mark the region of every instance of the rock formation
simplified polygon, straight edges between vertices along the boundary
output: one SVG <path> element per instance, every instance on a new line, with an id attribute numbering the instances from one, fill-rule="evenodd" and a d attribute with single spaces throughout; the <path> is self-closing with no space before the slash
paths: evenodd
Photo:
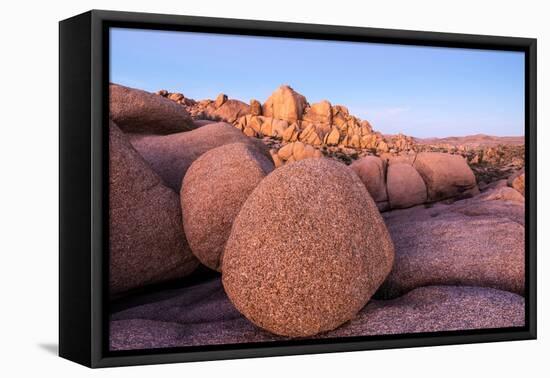
<path id="1" fill-rule="evenodd" d="M 263 178 L 267 174 L 274 169 L 273 163 L 254 146 L 242 143 L 235 143 L 221 146 L 210 150 L 202 155 L 192 163 L 184 178 L 181 191 L 181 205 L 184 216 L 183 223 L 186 237 L 193 252 L 202 263 L 212 269 L 221 270 L 220 262 L 226 242 L 229 236 L 234 220 L 247 197 Z"/>
<path id="2" fill-rule="evenodd" d="M 122 131 L 130 133 L 153 134 L 167 134 L 191 130 L 194 128 L 193 121 L 185 108 L 177 105 L 174 102 L 151 93 L 114 84 L 110 84 L 109 88 L 110 92 L 110 102 L 109 106 L 110 118 L 119 126 Z"/>
<path id="3" fill-rule="evenodd" d="M 405 163 L 389 164 L 387 171 L 387 181 L 389 205 L 392 209 L 406 208 L 425 203 L 427 200 L 427 188 L 422 178 L 413 166 Z"/>
<path id="4" fill-rule="evenodd" d="M 414 167 L 422 177 L 427 187 L 429 201 L 435 201 L 464 194 L 476 188 L 476 179 L 471 169 L 465 160 L 460 156 L 442 153 L 427 153 L 423 152 L 418 154 L 414 161 Z"/>
<path id="5" fill-rule="evenodd" d="M 269 150 L 260 140 L 248 138 L 232 126 L 225 123 L 213 123 L 201 127 L 193 131 L 162 136 L 142 136 L 134 137 L 131 141 L 134 147 L 150 165 L 153 170 L 163 179 L 166 184 L 176 192 L 180 191 L 182 179 L 190 165 L 201 155 L 211 149 L 227 144 L 241 142 L 255 147 L 271 160 Z"/>
<path id="6" fill-rule="evenodd" d="M 181 231 L 182 217 L 177 194 L 163 184 L 161 179 L 152 171 L 147 164 L 132 147 L 124 135 L 112 121 L 109 126 L 110 153 L 109 166 L 109 200 L 110 208 L 109 215 L 110 259 L 109 284 L 111 297 L 146 285 L 183 277 L 193 272 L 198 265 L 198 261 L 192 254 L 184 235 Z"/>
<path id="7" fill-rule="evenodd" d="M 336 328 L 353 317 L 367 302 L 391 269 L 393 258 L 393 246 L 376 206 L 362 183 L 354 173 L 342 164 L 326 159 L 307 159 L 278 169 L 262 180 L 243 205 L 236 219 L 224 252 L 222 272 L 223 285 L 229 297 L 239 311 L 255 324 L 276 334 L 290 336 L 309 336 Z"/>

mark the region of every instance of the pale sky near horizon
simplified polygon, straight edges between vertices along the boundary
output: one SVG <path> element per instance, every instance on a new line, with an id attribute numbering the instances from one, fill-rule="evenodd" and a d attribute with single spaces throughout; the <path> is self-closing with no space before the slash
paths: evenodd
<path id="1" fill-rule="evenodd" d="M 251 98 L 264 102 L 278 86 L 287 83 L 313 103 L 327 98 L 333 105 L 340 104 L 347 106 L 352 114 L 369 121 L 377 131 L 387 134 L 402 133 L 418 137 L 439 137 L 484 134 L 503 136 L 524 136 L 524 53 L 516 52 L 311 40 L 143 30 L 111 28 L 110 81 L 120 84 L 153 92 L 162 89 L 181 93 L 193 99 L 215 98 L 221 92 L 248 103 Z"/>

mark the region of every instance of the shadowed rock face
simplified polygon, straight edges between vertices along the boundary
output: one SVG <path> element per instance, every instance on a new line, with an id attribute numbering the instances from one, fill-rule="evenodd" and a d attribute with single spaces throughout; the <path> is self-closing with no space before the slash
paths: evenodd
<path id="1" fill-rule="evenodd" d="M 199 156 L 213 148 L 232 143 L 243 143 L 255 147 L 271 161 L 271 156 L 268 149 L 260 140 L 248 137 L 234 127 L 225 122 L 207 124 L 193 131 L 162 136 L 134 136 L 131 140 L 133 146 L 143 157 L 157 174 L 163 179 L 166 184 L 176 192 L 180 191 L 182 180 L 188 168 Z"/>
<path id="2" fill-rule="evenodd" d="M 388 200 L 386 188 L 386 173 L 385 162 L 381 159 L 375 156 L 366 156 L 352 163 L 350 167 L 359 177 L 367 189 L 369 193 L 376 202 L 383 202 Z"/>
<path id="3" fill-rule="evenodd" d="M 359 178 L 344 165 L 328 159 L 306 159 L 279 168 L 266 177 L 249 196 L 235 220 L 231 234 L 225 248 L 222 267 L 224 288 L 236 307 L 249 319 L 259 326 L 277 334 L 292 336 L 306 336 L 333 329 L 353 317 L 366 303 L 390 271 L 393 258 L 393 246 L 377 208 Z"/>
<path id="4" fill-rule="evenodd" d="M 385 214 L 385 220 L 395 246 L 395 263 L 392 271 L 378 292 L 377 297 L 394 298 L 420 286 L 433 285 L 462 285 L 491 287 L 523 294 L 524 290 L 524 247 L 525 237 L 523 224 L 517 221 L 520 214 L 524 217 L 524 205 L 514 201 L 491 200 L 481 196 L 475 199 L 460 201 L 452 205 L 439 205 L 429 209 L 419 207 Z"/>
<path id="5" fill-rule="evenodd" d="M 109 127 L 110 135 L 110 233 L 110 291 L 112 296 L 138 287 L 182 277 L 190 273 L 198 266 L 198 262 L 192 254 L 181 230 L 182 217 L 177 194 L 163 184 L 160 178 L 149 168 L 147 164 L 132 147 L 115 124 L 111 122 Z"/>
<path id="6" fill-rule="evenodd" d="M 257 327 L 238 312 L 225 294 L 219 278 L 190 287 L 133 298 L 131 306 L 112 315 L 110 326 L 110 342 L 111 350 L 143 349 L 169 347 L 242 343 L 283 340 L 287 338 L 272 334 Z M 461 330 L 524 326 L 524 299 L 519 295 L 489 288 L 445 286 L 433 286 L 416 289 L 395 300 L 373 300 L 350 321 L 335 330 L 311 337 L 323 338 Z"/>
<path id="7" fill-rule="evenodd" d="M 168 134 L 191 130 L 195 128 L 193 121 L 190 116 L 184 108 L 173 101 L 158 95 L 143 91 L 114 84 L 110 84 L 110 117 L 124 132 L 131 133 L 154 134 Z"/>
<path id="8" fill-rule="evenodd" d="M 191 166 L 185 176 L 180 194 L 182 210 L 185 215 L 183 223 L 186 236 L 193 252 L 203 264 L 212 269 L 221 270 L 220 262 L 227 239 L 231 231 L 232 224 L 242 205 L 252 191 L 266 175 L 274 169 L 273 163 L 260 153 L 256 147 L 241 143 L 234 143 L 215 148 L 200 156 Z"/>

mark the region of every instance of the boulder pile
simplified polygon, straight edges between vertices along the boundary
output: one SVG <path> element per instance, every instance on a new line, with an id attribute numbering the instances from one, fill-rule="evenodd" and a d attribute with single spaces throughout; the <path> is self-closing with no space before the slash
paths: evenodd
<path id="1" fill-rule="evenodd" d="M 110 325 L 110 346 L 117 350 L 282 340 L 297 337 L 321 338 L 512 327 L 525 325 L 525 170 L 512 165 L 507 176 L 480 185 L 464 154 L 419 149 L 414 139 L 404 135 L 385 136 L 373 130 L 369 122 L 350 115 L 348 109 L 325 100 L 312 104 L 289 86 L 279 87 L 263 104 L 254 98 L 247 104 L 221 93 L 213 100 L 196 101 L 176 92 L 160 91 L 155 94 L 112 84 L 109 132 L 109 227 L 110 257 L 109 286 L 114 305 Z M 172 285 L 170 290 L 158 288 L 161 283 Z"/>
<path id="2" fill-rule="evenodd" d="M 424 152 L 417 154 L 411 154 L 394 157 L 390 155 L 383 155 L 383 159 L 375 156 L 369 156 L 358 159 L 350 165 L 363 182 L 381 211 L 406 208 L 422 204 L 449 199 L 467 198 L 479 193 L 474 174 L 462 156 L 440 153 Z"/>

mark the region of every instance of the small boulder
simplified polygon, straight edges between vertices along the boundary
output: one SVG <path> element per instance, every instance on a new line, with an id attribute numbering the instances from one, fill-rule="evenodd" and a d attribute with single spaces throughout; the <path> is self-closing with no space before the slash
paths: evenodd
<path id="1" fill-rule="evenodd" d="M 519 202 L 524 202 L 525 200 L 522 194 L 516 190 L 510 187 L 504 186 L 505 187 L 500 187 L 489 189 L 480 196 L 480 199 L 489 200 L 503 200 Z"/>
<path id="2" fill-rule="evenodd" d="M 119 295 L 135 288 L 183 277 L 193 272 L 198 265 L 198 260 L 193 256 L 181 229 L 182 217 L 177 194 L 167 187 L 129 143 L 124 135 L 112 121 L 109 127 L 109 223 L 110 264 L 109 287 L 111 296 Z"/>
<path id="3" fill-rule="evenodd" d="M 154 134 L 167 134 L 188 131 L 195 128 L 192 119 L 184 107 L 164 97 L 140 90 L 127 87 L 115 84 L 110 84 L 109 89 L 109 107 L 110 117 L 122 131 L 129 133 Z"/>
<path id="4" fill-rule="evenodd" d="M 284 141 L 287 142 L 293 142 L 297 140 L 298 138 L 298 131 L 299 133 L 298 125 L 295 124 L 297 123 L 294 123 L 284 130 L 282 137 Z"/>
<path id="5" fill-rule="evenodd" d="M 294 143 L 288 143 L 279 149 L 278 154 L 279 157 L 284 160 L 287 160 L 293 155 Z"/>
<path id="6" fill-rule="evenodd" d="M 155 172 L 163 179 L 166 184 L 176 192 L 180 191 L 182 180 L 188 168 L 199 156 L 213 148 L 228 144 L 241 142 L 256 147 L 266 158 L 271 159 L 268 147 L 259 139 L 246 137 L 246 129 L 242 132 L 227 123 L 220 122 L 208 124 L 190 132 L 180 133 L 162 136 L 135 136 L 131 141 L 134 147 L 144 158 Z"/>
<path id="7" fill-rule="evenodd" d="M 222 106 L 228 99 L 227 95 L 222 93 L 220 93 L 217 97 L 214 103 L 214 105 L 216 109 Z"/>
<path id="8" fill-rule="evenodd" d="M 170 93 L 172 94 L 168 95 L 168 99 L 169 99 L 175 102 L 179 102 L 184 99 L 184 98 L 183 94 L 179 93 Z"/>
<path id="9" fill-rule="evenodd" d="M 525 194 L 525 169 L 523 168 L 518 171 L 508 178 L 507 182 L 508 186 L 509 186 L 517 190 L 523 197 Z"/>
<path id="10" fill-rule="evenodd" d="M 230 233 L 233 222 L 246 198 L 263 178 L 274 169 L 273 163 L 266 157 L 260 153 L 256 147 L 249 144 L 235 143 L 221 146 L 210 150 L 202 155 L 192 163 L 184 178 L 180 194 L 182 211 L 184 215 L 183 225 L 188 242 L 194 254 L 203 264 L 212 269 L 220 271 L 220 264 L 225 244 Z"/>
<path id="11" fill-rule="evenodd" d="M 250 113 L 251 115 L 255 115 L 257 116 L 262 115 L 262 110 L 261 103 L 257 100 L 254 99 L 250 100 Z"/>
<path id="12" fill-rule="evenodd" d="M 278 168 L 262 180 L 245 202 L 235 220 L 231 234 L 227 242 L 222 263 L 222 281 L 228 296 L 239 311 L 255 324 L 276 334 L 288 336 L 309 336 L 334 329 L 354 317 L 367 302 L 391 269 L 393 258 L 392 242 L 374 202 L 357 176 L 345 165 L 329 159 L 306 159 Z"/>
<path id="13" fill-rule="evenodd" d="M 275 118 L 285 120 L 291 123 L 296 121 L 302 119 L 303 112 L 307 105 L 306 98 L 293 90 L 290 86 L 284 85 L 273 92 L 271 96 L 267 100 L 262 107 L 263 114 L 266 116 Z"/>
<path id="14" fill-rule="evenodd" d="M 338 145 L 338 144 L 340 140 L 340 133 L 336 127 L 333 127 L 330 132 L 325 137 L 324 143 L 328 145 Z"/>
<path id="15" fill-rule="evenodd" d="M 332 124 L 332 110 L 331 105 L 329 101 L 324 100 L 314 104 L 309 107 L 303 116 L 303 120 L 317 124 L 328 124 L 328 125 Z"/>
<path id="16" fill-rule="evenodd" d="M 423 152 L 416 155 L 414 162 L 414 166 L 422 177 L 427 187 L 429 201 L 436 201 L 461 195 L 476 188 L 476 180 L 473 172 L 465 160 L 462 156 L 443 153 L 431 152 Z"/>
<path id="17" fill-rule="evenodd" d="M 421 176 L 412 165 L 401 163 L 389 164 L 387 171 L 387 188 L 389 203 L 391 208 L 406 208 L 424 203 L 427 199 L 427 191 L 426 186 Z"/>
<path id="18" fill-rule="evenodd" d="M 230 123 L 234 122 L 241 117 L 249 114 L 249 106 L 243 102 L 238 100 L 230 99 L 231 100 L 226 100 L 212 113 L 214 117 L 223 121 Z"/>
<path id="19" fill-rule="evenodd" d="M 385 179 L 385 173 L 386 171 L 385 162 L 376 156 L 366 156 L 353 162 L 350 167 L 359 177 L 376 203 L 377 202 L 383 202 L 388 200 Z"/>

